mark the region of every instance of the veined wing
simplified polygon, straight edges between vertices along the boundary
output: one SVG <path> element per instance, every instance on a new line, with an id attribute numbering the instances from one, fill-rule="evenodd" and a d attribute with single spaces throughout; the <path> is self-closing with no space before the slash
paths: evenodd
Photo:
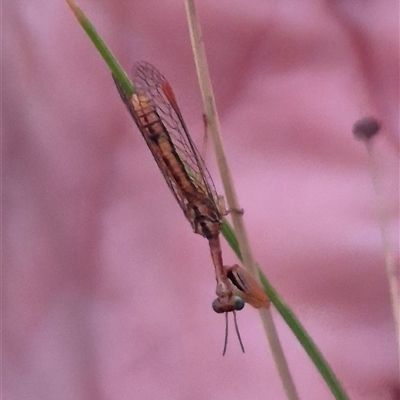
<path id="1" fill-rule="evenodd" d="M 153 66 L 146 62 L 136 64 L 133 80 L 135 86 L 139 92 L 143 92 L 149 97 L 156 108 L 159 115 L 169 134 L 174 145 L 192 180 L 198 191 L 208 196 L 216 204 L 217 197 L 214 185 L 201 157 L 189 134 L 179 109 L 171 87 L 163 75 Z"/>
<path id="2" fill-rule="evenodd" d="M 216 202 L 217 197 L 212 180 L 199 153 L 190 137 L 171 88 L 169 84 L 156 68 L 145 62 L 136 65 L 133 80 L 137 93 L 129 99 L 115 79 L 114 80 L 123 100 L 140 130 L 157 163 L 177 201 L 187 217 L 187 204 L 192 201 L 201 200 L 206 196 L 217 209 Z"/>

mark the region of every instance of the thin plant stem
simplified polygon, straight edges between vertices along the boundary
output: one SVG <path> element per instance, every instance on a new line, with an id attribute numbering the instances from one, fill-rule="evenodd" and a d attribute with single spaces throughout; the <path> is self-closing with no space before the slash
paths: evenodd
<path id="1" fill-rule="evenodd" d="M 238 200 L 234 187 L 233 181 L 224 151 L 220 132 L 219 121 L 208 68 L 202 36 L 200 24 L 198 18 L 194 0 L 185 0 L 186 10 L 192 46 L 201 93 L 203 102 L 204 110 L 210 130 L 212 139 L 228 205 L 231 210 L 240 210 L 240 206 Z M 290 370 L 279 339 L 271 313 L 270 309 L 260 309 L 260 315 L 281 380 L 288 399 L 295 400 L 299 398 Z M 244 222 L 241 213 L 232 211 L 232 220 L 235 232 L 237 236 L 243 259 L 244 265 L 255 278 L 259 280 L 256 267 L 249 242 Z"/>
<path id="2" fill-rule="evenodd" d="M 397 348 L 400 356 L 400 328 L 399 323 L 400 314 L 399 303 L 400 299 L 399 294 L 399 268 L 397 254 L 391 243 L 389 231 L 388 209 L 383 191 L 381 179 L 374 150 L 377 137 L 381 127 L 379 122 L 373 117 L 366 117 L 357 121 L 353 126 L 353 131 L 355 138 L 363 142 L 365 145 L 368 157 L 369 168 L 375 193 L 375 200 L 381 233 L 382 248 L 384 254 L 385 264 L 390 296 L 394 323 L 395 325 Z"/>
<path id="3" fill-rule="evenodd" d="M 399 318 L 400 314 L 399 305 L 399 266 L 397 261 L 396 253 L 391 244 L 389 232 L 389 222 L 387 218 L 387 209 L 385 205 L 385 199 L 383 195 L 379 177 L 375 165 L 373 150 L 373 139 L 365 143 L 368 155 L 370 169 L 375 193 L 376 199 L 376 207 L 380 226 L 382 246 L 384 255 L 387 276 L 391 301 L 394 322 L 396 331 L 396 335 L 398 350 L 400 353 L 400 337 Z"/>

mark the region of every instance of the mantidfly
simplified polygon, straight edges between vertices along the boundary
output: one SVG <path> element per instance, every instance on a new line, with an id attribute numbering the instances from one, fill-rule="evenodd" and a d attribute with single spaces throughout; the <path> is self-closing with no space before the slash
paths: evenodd
<path id="1" fill-rule="evenodd" d="M 236 331 L 243 353 L 244 349 L 236 321 L 236 311 L 242 310 L 246 302 L 257 308 L 269 307 L 269 299 L 254 278 L 244 269 L 236 265 L 228 267 L 223 265 L 221 248 L 219 236 L 222 222 L 221 212 L 218 206 L 219 202 L 213 182 L 198 151 L 189 134 L 171 87 L 167 81 L 156 68 L 146 62 L 142 62 L 135 65 L 133 80 L 135 92 L 131 97 L 127 96 L 117 79 L 113 77 L 121 97 L 143 136 L 170 189 L 191 225 L 195 233 L 200 234 L 208 240 L 215 270 L 217 298 L 213 301 L 212 306 L 216 313 L 225 313 L 226 319 L 226 329 L 223 355 L 226 351 L 228 336 L 228 312 L 233 312 Z"/>

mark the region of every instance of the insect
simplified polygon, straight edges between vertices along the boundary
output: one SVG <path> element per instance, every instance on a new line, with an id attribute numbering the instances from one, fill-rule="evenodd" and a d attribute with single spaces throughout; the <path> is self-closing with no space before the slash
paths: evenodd
<path id="1" fill-rule="evenodd" d="M 223 354 L 226 352 L 228 331 L 227 317 L 229 312 L 233 312 L 236 330 L 242 350 L 244 350 L 236 322 L 236 311 L 242 310 L 246 302 L 257 308 L 269 306 L 269 299 L 258 284 L 247 271 L 237 265 L 229 267 L 223 265 L 222 254 L 219 236 L 221 230 L 222 218 L 218 205 L 218 199 L 213 182 L 198 151 L 189 134 L 171 87 L 162 74 L 153 66 L 146 62 L 141 62 L 134 67 L 133 83 L 136 91 L 131 97 L 127 96 L 117 79 L 113 77 L 121 97 L 147 144 L 172 193 L 192 227 L 194 232 L 203 236 L 208 240 L 216 278 L 216 293 L 217 297 L 212 304 L 213 310 L 217 313 L 226 313 L 226 327 L 225 342 Z"/>

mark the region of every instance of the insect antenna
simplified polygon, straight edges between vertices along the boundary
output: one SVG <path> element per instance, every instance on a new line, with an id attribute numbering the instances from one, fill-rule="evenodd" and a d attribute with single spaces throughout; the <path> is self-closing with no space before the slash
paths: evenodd
<path id="1" fill-rule="evenodd" d="M 223 357 L 226 353 L 228 341 L 229 326 L 228 321 L 228 312 L 226 312 L 225 315 L 225 338 L 224 342 Z M 245 353 L 244 345 L 243 344 L 238 326 L 237 321 L 236 313 L 234 310 L 233 312 L 235 329 L 239 342 L 242 352 Z"/>
<path id="2" fill-rule="evenodd" d="M 240 333 L 237 322 L 236 312 L 234 311 L 233 310 L 234 319 L 234 323 L 236 332 L 240 345 L 242 352 L 245 353 L 244 345 L 243 344 Z"/>
<path id="3" fill-rule="evenodd" d="M 225 333 L 224 346 L 223 353 L 222 355 L 224 356 L 226 352 L 227 348 L 228 340 L 228 333 L 229 329 L 228 322 L 228 314 L 229 313 L 225 312 Z"/>

